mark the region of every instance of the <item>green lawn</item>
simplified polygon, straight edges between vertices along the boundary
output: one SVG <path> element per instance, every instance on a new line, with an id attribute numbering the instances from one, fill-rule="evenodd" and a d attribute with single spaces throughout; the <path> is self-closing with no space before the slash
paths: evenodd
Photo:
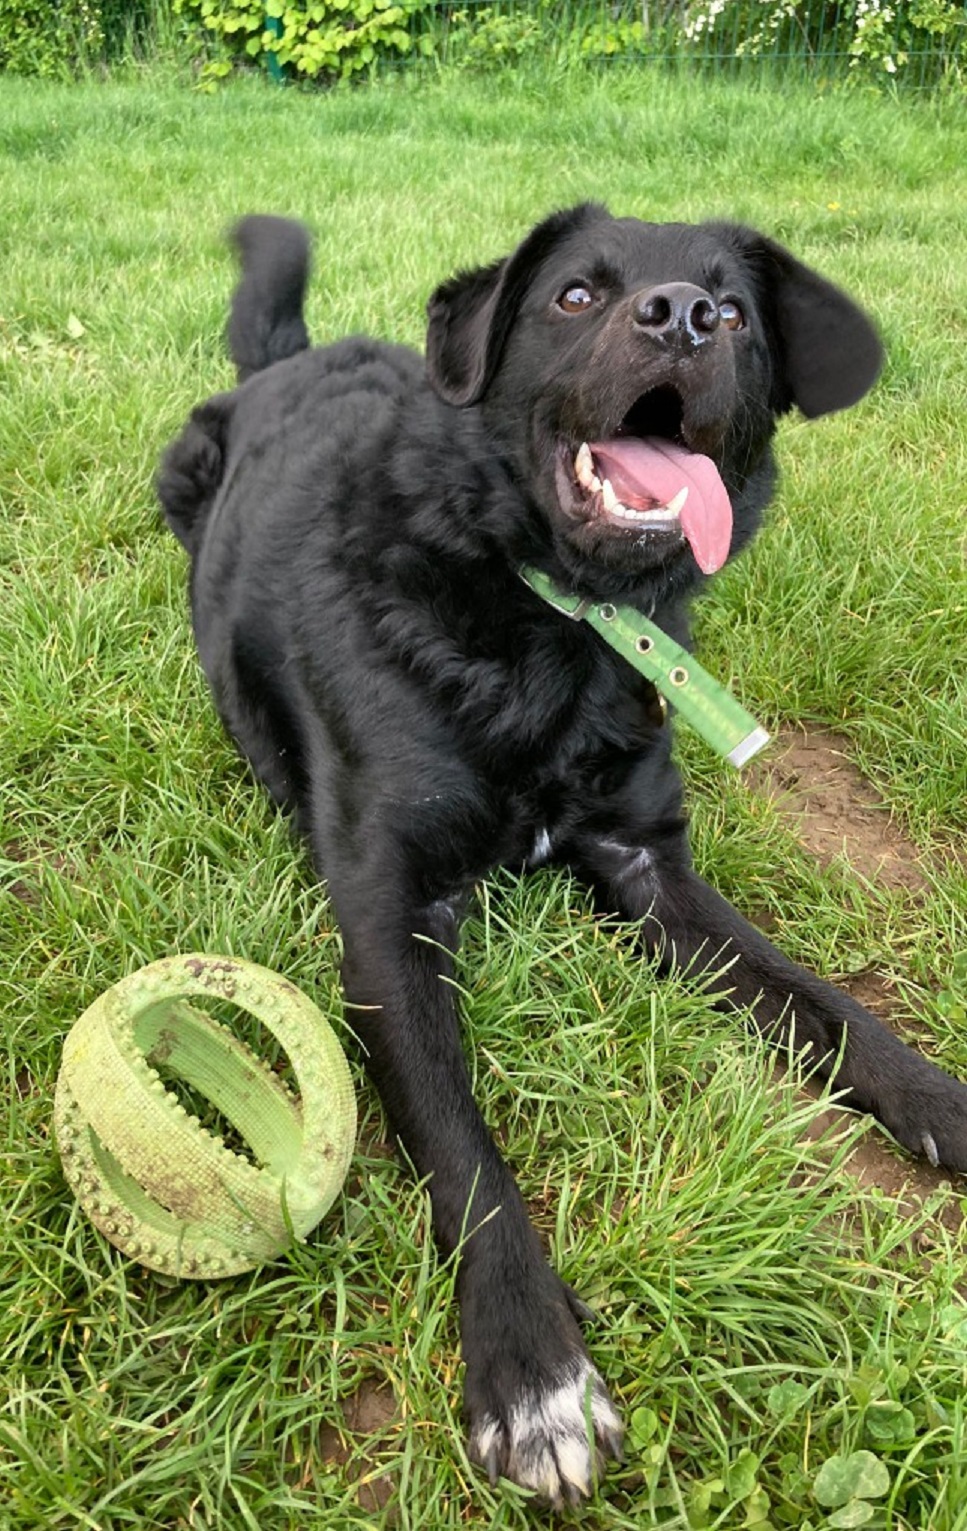
<path id="1" fill-rule="evenodd" d="M 346 1194 L 307 1245 L 276 1266 L 218 1285 L 176 1285 L 142 1271 L 109 1248 L 74 1208 L 50 1141 L 51 1100 L 64 1031 L 101 989 L 138 965 L 178 949 L 236 953 L 287 972 L 341 1025 L 335 932 L 305 860 L 222 738 L 193 656 L 181 550 L 159 523 L 150 486 L 158 454 L 193 404 L 232 379 L 220 340 L 233 273 L 220 231 L 246 209 L 302 215 L 318 236 L 309 325 L 320 340 L 360 329 L 419 344 L 426 294 L 454 266 L 491 260 L 550 208 L 590 196 L 651 219 L 732 215 L 762 227 L 852 289 L 879 318 L 890 361 L 875 395 L 845 417 L 782 429 L 783 486 L 766 533 L 701 611 L 702 655 L 771 726 L 806 720 L 836 727 L 924 858 L 928 889 L 916 894 L 815 865 L 778 809 L 686 740 L 698 863 L 747 913 L 768 913 L 779 944 L 832 977 L 871 970 L 894 985 L 896 1021 L 967 1078 L 967 856 L 967 431 L 967 107 L 947 102 L 618 73 L 394 85 L 317 97 L 243 85 L 203 98 L 159 76 L 73 89 L 1 80 L 0 493 L 0 980 L 6 1017 L 0 1261 L 0 1529 L 291 1531 L 309 1526 L 524 1527 L 535 1515 L 519 1490 L 483 1484 L 463 1455 L 452 1271 L 437 1264 L 428 1236 L 425 1193 L 387 1149 L 378 1107 L 353 1054 L 361 1107 L 360 1147 Z M 631 1424 L 626 1461 L 579 1520 L 587 1528 L 861 1525 L 943 1531 L 967 1526 L 967 1248 L 938 1216 L 945 1191 L 914 1215 L 854 1183 L 833 1155 L 803 1138 L 816 1107 L 773 1075 L 741 1029 L 684 986 L 656 985 L 622 933 L 594 924 L 581 889 L 550 874 L 482 889 L 460 968 L 478 1092 L 564 1275 L 598 1310 L 591 1351 Z M 886 1495 L 824 1507 L 827 1460 L 864 1449 L 887 1469 Z"/>

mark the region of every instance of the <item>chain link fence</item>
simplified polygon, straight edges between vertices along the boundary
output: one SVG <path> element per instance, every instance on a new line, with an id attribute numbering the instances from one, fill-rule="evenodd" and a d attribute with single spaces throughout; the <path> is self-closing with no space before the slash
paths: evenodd
<path id="1" fill-rule="evenodd" d="M 277 80 L 329 81 L 372 74 L 382 68 L 448 67 L 477 72 L 529 63 L 650 65 L 728 73 L 774 69 L 836 79 L 851 78 L 925 88 L 945 84 L 967 89 L 967 0 L 559 0 L 275 0 L 0 0 L 0 68 L 23 73 L 69 74 L 87 66 L 180 54 L 214 82 L 238 67 L 266 69 Z"/>
<path id="2" fill-rule="evenodd" d="M 731 72 L 773 66 L 821 76 L 871 78 L 923 87 L 946 81 L 967 86 L 967 3 L 963 0 L 611 0 L 567 0 L 556 4 L 519 0 L 466 0 L 451 8 L 435 8 L 430 26 L 439 29 L 442 56 L 461 67 L 519 60 L 540 52 L 566 61 L 633 62 Z"/>

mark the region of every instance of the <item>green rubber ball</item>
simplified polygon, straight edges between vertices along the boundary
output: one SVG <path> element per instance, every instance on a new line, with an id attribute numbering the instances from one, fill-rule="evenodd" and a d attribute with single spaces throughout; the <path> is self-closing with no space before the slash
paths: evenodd
<path id="1" fill-rule="evenodd" d="M 284 978 L 250 962 L 222 956 L 188 955 L 163 959 L 129 975 L 99 997 L 77 1021 L 66 1038 L 55 1097 L 53 1128 L 65 1175 L 86 1214 L 118 1249 L 150 1268 L 176 1276 L 207 1278 L 233 1275 L 275 1258 L 319 1223 L 344 1183 L 355 1141 L 356 1106 L 349 1068 L 336 1036 L 318 1008 Z M 225 1000 L 261 1021 L 282 1044 L 299 1088 L 295 1094 L 230 1030 L 191 999 Z M 242 1138 L 251 1154 L 236 1154 L 184 1107 L 160 1077 L 158 1065 L 209 1102 Z"/>

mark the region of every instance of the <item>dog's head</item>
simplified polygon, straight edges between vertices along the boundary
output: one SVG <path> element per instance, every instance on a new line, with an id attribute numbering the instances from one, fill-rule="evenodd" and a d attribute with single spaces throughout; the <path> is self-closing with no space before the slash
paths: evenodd
<path id="1" fill-rule="evenodd" d="M 459 407 L 480 406 L 488 428 L 539 512 L 553 562 L 570 582 L 600 594 L 603 584 L 659 601 L 718 568 L 752 536 L 773 483 L 770 443 L 778 417 L 795 405 L 809 418 L 853 404 L 873 385 L 881 363 L 881 346 L 870 322 L 846 295 L 769 239 L 749 228 L 723 223 L 661 225 L 614 218 L 600 205 L 585 204 L 547 218 L 507 258 L 444 283 L 430 299 L 427 360 L 430 383 L 444 400 Z"/>

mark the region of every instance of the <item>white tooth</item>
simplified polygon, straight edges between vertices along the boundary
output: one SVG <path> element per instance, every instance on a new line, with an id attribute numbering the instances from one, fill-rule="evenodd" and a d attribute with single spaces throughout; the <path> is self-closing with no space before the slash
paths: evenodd
<path id="1" fill-rule="evenodd" d="M 593 457 L 586 442 L 580 446 L 574 460 L 574 465 L 576 476 L 581 483 L 586 483 L 593 474 Z"/>
<path id="2" fill-rule="evenodd" d="M 665 508 L 671 515 L 679 515 L 688 497 L 688 486 L 683 486 Z"/>
<path id="3" fill-rule="evenodd" d="M 617 497 L 611 484 L 610 480 L 606 478 L 601 485 L 601 489 L 602 497 L 605 509 L 609 512 L 613 512 L 617 508 L 624 509 Z"/>
<path id="4" fill-rule="evenodd" d="M 592 474 L 586 485 L 592 493 L 597 493 L 601 492 L 602 488 L 601 482 L 596 475 Z"/>

